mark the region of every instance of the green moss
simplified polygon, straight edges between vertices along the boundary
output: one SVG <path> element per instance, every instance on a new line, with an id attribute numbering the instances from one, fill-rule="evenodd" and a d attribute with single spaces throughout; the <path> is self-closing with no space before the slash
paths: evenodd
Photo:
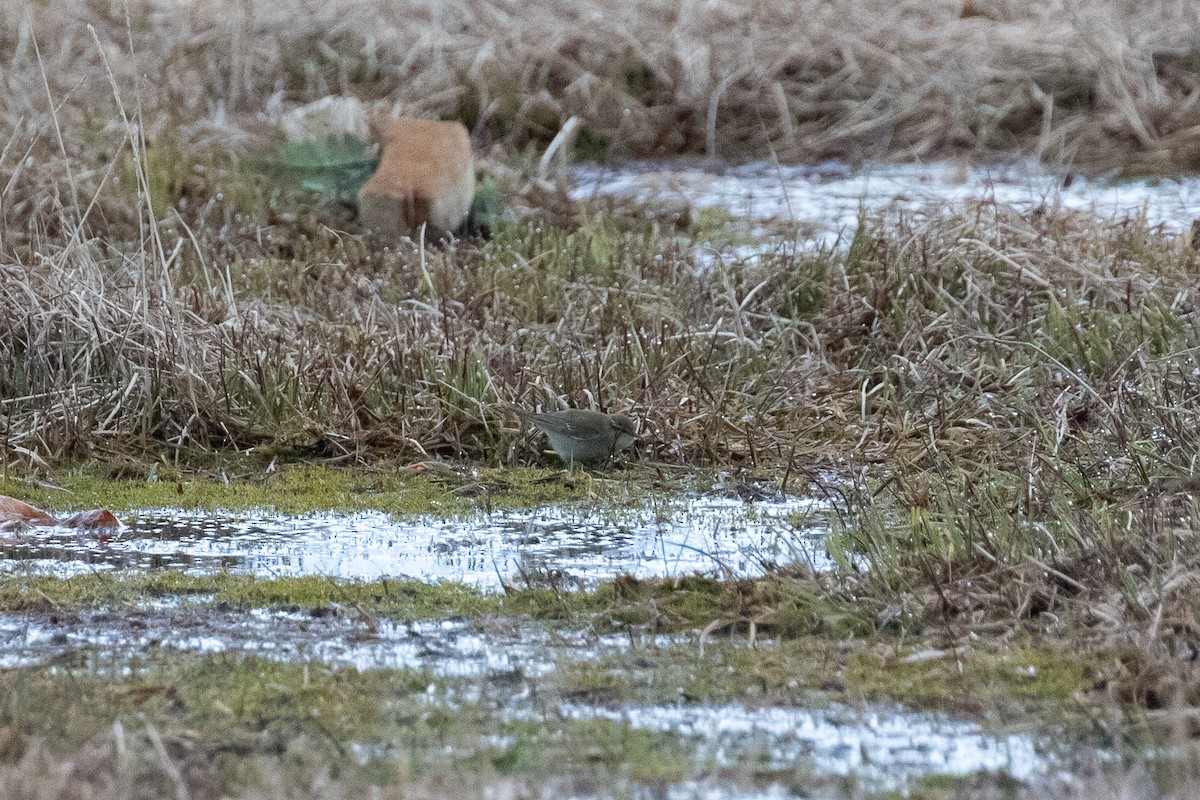
<path id="1" fill-rule="evenodd" d="M 185 473 L 163 462 L 142 467 L 143 479 L 111 478 L 97 465 L 76 469 L 35 486 L 16 479 L 0 479 L 0 495 L 9 495 L 55 512 L 100 507 L 118 512 L 136 509 L 170 507 L 191 510 L 230 510 L 265 509 L 287 514 L 322 512 L 375 510 L 398 515 L 436 514 L 450 517 L 498 508 L 528 508 L 542 505 L 601 500 L 616 507 L 636 501 L 639 489 L 622 480 L 530 468 L 477 470 L 465 474 L 449 467 L 421 472 L 404 472 L 384 467 L 354 471 L 301 464 L 286 465 L 269 474 L 254 469 L 251 458 L 224 459 L 233 478 L 227 482 Z M 106 470 L 122 475 L 124 466 Z"/>
<path id="2" fill-rule="evenodd" d="M 1032 647 L 993 650 L 967 651 L 956 655 L 951 650 L 932 658 L 905 659 L 912 652 L 902 651 L 890 657 L 880 658 L 874 653 L 861 653 L 846 662 L 840 676 L 848 695 L 867 700 L 898 700 L 914 706 L 954 711 L 1027 713 L 1028 709 L 1071 703 L 1076 695 L 1093 689 L 1103 655 L 1070 650 L 1054 651 Z"/>
<path id="3" fill-rule="evenodd" d="M 334 604 L 372 615 L 406 619 L 501 614 L 587 625 L 592 618 L 605 630 L 645 626 L 664 631 L 700 629 L 715 621 L 724 623 L 711 629 L 745 631 L 753 618 L 759 635 L 792 636 L 820 630 L 847 630 L 808 618 L 801 624 L 773 625 L 768 603 L 788 603 L 788 588 L 769 582 L 744 581 L 727 583 L 704 578 L 683 577 L 672 581 L 636 581 L 628 579 L 602 583 L 591 591 L 567 591 L 552 585 L 510 586 L 504 594 L 488 594 L 455 583 L 426 583 L 412 580 L 338 581 L 322 576 L 265 578 L 227 573 L 196 575 L 166 569 L 148 572 L 87 573 L 69 577 L 14 575 L 0 577 L 0 611 L 11 612 L 138 605 L 150 598 L 203 596 L 236 608 L 260 607 L 322 609 Z"/>
<path id="4" fill-rule="evenodd" d="M 568 771 L 593 772 L 599 768 L 615 771 L 627 780 L 656 783 L 680 781 L 695 769 L 695 757 L 678 737 L 671 734 L 634 728 L 622 723 L 605 720 L 585 720 L 551 727 L 538 723 L 512 723 L 505 726 L 505 733 L 511 742 L 492 756 L 492 763 L 503 773 L 530 774 L 545 778 Z"/>
<path id="5" fill-rule="evenodd" d="M 194 575 L 165 570 L 127 574 L 93 573 L 64 578 L 44 576 L 8 576 L 0 578 L 0 609 L 10 612 L 79 608 L 136 606 L 151 598 L 183 596 L 210 596 L 213 602 L 236 608 L 286 608 L 325 609 L 335 604 L 357 612 L 403 619 L 473 616 L 503 610 L 503 597 L 485 594 L 458 584 L 409 581 L 338 582 L 322 576 L 293 577 L 262 579 L 251 576 L 226 574 Z"/>
<path id="6" fill-rule="evenodd" d="M 716 207 L 707 207 L 696 210 L 696 238 L 701 241 L 709 242 L 718 246 L 737 243 L 749 243 L 745 231 L 746 223 L 724 208 Z"/>
<path id="7" fill-rule="evenodd" d="M 0 577 L 0 612 L 140 605 L 149 598 L 205 596 L 238 609 L 259 607 L 323 609 L 335 604 L 370 615 L 404 619 L 497 614 L 599 627 L 602 632 L 648 628 L 664 632 L 707 628 L 710 632 L 791 638 L 822 634 L 868 634 L 871 621 L 838 599 L 819 596 L 815 587 L 803 581 L 777 579 L 730 581 L 685 576 L 669 581 L 621 578 L 585 591 L 565 591 L 562 587 L 533 580 L 527 586 L 509 586 L 503 594 L 488 594 L 455 583 L 427 583 L 409 580 L 338 581 L 322 576 L 264 578 L 228 573 L 194 575 L 171 570 L 145 572 L 87 573 L 69 577 L 14 575 Z"/>
<path id="8" fill-rule="evenodd" d="M 648 625 L 655 629 L 704 628 L 743 631 L 752 628 L 761 635 L 791 638 L 815 633 L 864 634 L 875 629 L 868 605 L 847 602 L 823 589 L 817 582 L 806 578 L 778 576 L 752 580 L 721 580 L 700 576 L 681 576 L 674 580 L 641 580 L 625 576 L 598 586 L 595 591 L 597 598 L 609 604 L 611 621 L 624 625 Z"/>
<path id="9" fill-rule="evenodd" d="M 305 664 L 288 664 L 255 658 L 219 655 L 215 656 L 168 656 L 149 662 L 130 662 L 124 679 L 75 671 L 68 680 L 51 670 L 26 670 L 0 674 L 0 693 L 10 698 L 0 709 L 0 727 L 13 726 L 28 737 L 46 740 L 56 749 L 76 747 L 111 729 L 115 720 L 123 720 L 127 730 L 138 731 L 152 724 L 168 739 L 186 732 L 189 742 L 201 752 L 212 747 L 239 754 L 285 752 L 291 748 L 316 747 L 324 760 L 345 766 L 351 763 L 350 743 L 386 739 L 434 742 L 422 713 L 429 676 L 414 671 L 364 672 Z"/>
<path id="10" fill-rule="evenodd" d="M 176 221 L 168 212 L 173 208 L 194 228 L 202 225 L 195 215 L 202 206 L 218 208 L 220 223 L 230 223 L 240 214 L 263 219 L 277 194 L 258 172 L 245 170 L 237 159 L 226 149 L 218 147 L 186 148 L 180 145 L 178 131 L 168 130 L 154 141 L 142 144 L 137 159 L 129 149 L 122 154 L 119 169 L 118 191 L 132 201 L 149 199 L 156 219 L 167 229 L 176 228 Z M 179 278 L 186 285 L 194 279 L 211 288 L 212 276 L 203 274 L 193 251 L 181 253 Z M 183 229 L 175 229 L 177 234 L 184 235 Z"/>
<path id="11" fill-rule="evenodd" d="M 905 660 L 921 651 L 892 640 L 839 641 L 814 637 L 778 642 L 759 648 L 747 647 L 744 635 L 708 637 L 700 658 L 694 644 L 639 651 L 636 660 L 625 654 L 611 654 L 593 662 L 562 665 L 556 679 L 559 693 L 567 700 L 605 705 L 694 703 L 715 705 L 748 701 L 812 707 L 834 700 L 900 703 L 915 709 L 932 709 L 974 714 L 995 714 L 1018 720 L 1035 713 L 1047 719 L 1065 715 L 1094 687 L 1106 654 L 1048 650 L 1031 647 L 972 652 L 927 659 Z"/>
<path id="12" fill-rule="evenodd" d="M 295 758 L 326 765 L 334 774 L 367 775 L 391 783 L 424 774 L 469 775 L 481 769 L 529 778 L 575 775 L 605 781 L 665 782 L 679 780 L 696 770 L 695 757 L 683 738 L 602 720 L 553 723 L 503 722 L 492 708 L 461 703 L 430 703 L 431 685 L 455 695 L 458 683 L 410 670 L 355 671 L 308 664 L 285 664 L 253 657 L 170 654 L 128 664 L 122 677 L 77 671 L 68 675 L 49 669 L 0 672 L 0 730 L 15 738 L 8 741 L 18 749 L 37 739 L 54 752 L 68 752 L 112 733 L 116 721 L 130 736 L 118 746 L 138 752 L 143 744 L 142 731 L 152 730 L 167 744 L 182 773 L 192 774 L 203 765 L 215 768 L 209 779 L 226 793 L 249 776 L 250 759 L 272 756 L 283 769 Z"/>
<path id="13" fill-rule="evenodd" d="M 1004 772 L 981 772 L 970 775 L 930 775 L 916 780 L 915 785 L 903 792 L 888 793 L 880 796 L 880 800 L 888 799 L 913 798 L 917 800 L 957 800 L 961 798 L 990 798 L 994 800 L 1011 799 L 1027 796 L 1027 786 Z"/>

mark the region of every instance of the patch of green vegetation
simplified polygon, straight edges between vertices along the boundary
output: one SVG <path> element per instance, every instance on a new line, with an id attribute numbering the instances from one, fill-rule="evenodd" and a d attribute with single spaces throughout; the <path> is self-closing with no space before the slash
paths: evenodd
<path id="1" fill-rule="evenodd" d="M 912 708 L 987 715 L 1016 720 L 1037 716 L 1044 721 L 1073 713 L 1080 699 L 1093 691 L 1109 654 L 1049 649 L 1032 646 L 952 651 L 921 651 L 894 639 L 837 641 L 825 636 L 778 641 L 764 647 L 747 647 L 744 633 L 735 637 L 710 636 L 699 653 L 695 643 L 637 649 L 635 659 L 627 653 L 608 654 L 595 661 L 563 664 L 554 678 L 556 689 L 566 700 L 604 705 L 693 703 L 711 705 L 738 702 L 812 706 L 831 701 L 900 703 Z"/>
<path id="2" fill-rule="evenodd" d="M 1135 316 L 1113 313 L 1112 309 L 1081 303 L 1080 299 L 1067 296 L 1063 302 L 1050 305 L 1041 328 L 1034 333 L 1031 344 L 1040 347 L 1047 355 L 1088 381 L 1106 381 L 1139 350 L 1145 350 L 1154 357 L 1175 351 L 1190 338 L 1179 317 L 1153 302 Z"/>
<path id="3" fill-rule="evenodd" d="M 840 635 L 867 634 L 875 628 L 867 604 L 857 604 L 826 590 L 815 581 L 807 578 L 783 576 L 752 580 L 721 580 L 699 576 L 684 576 L 671 580 L 640 580 L 626 576 L 599 585 L 594 591 L 598 602 L 604 605 L 611 620 L 622 625 L 648 626 L 653 630 L 675 630 L 691 628 L 706 628 L 716 631 L 752 629 L 762 635 L 792 637 L 821 633 Z"/>
<path id="4" fill-rule="evenodd" d="M 259 160 L 260 166 L 278 181 L 286 181 L 298 188 L 314 193 L 325 203 L 355 203 L 359 190 L 373 174 L 378 164 L 378 158 L 369 155 L 366 143 L 352 134 L 332 135 L 313 141 L 284 142 L 273 157 Z"/>
<path id="5" fill-rule="evenodd" d="M 616 771 L 630 780 L 641 783 L 660 783 L 680 781 L 696 770 L 696 757 L 676 734 L 634 728 L 626 724 L 607 720 L 582 720 L 560 728 L 540 723 L 508 723 L 503 729 L 510 741 L 492 757 L 492 764 L 505 774 L 530 774 L 544 778 L 561 773 L 563 769 L 594 771 L 599 768 Z"/>
<path id="6" fill-rule="evenodd" d="M 706 629 L 715 634 L 737 631 L 788 638 L 823 633 L 864 634 L 872 628 L 870 620 L 835 598 L 820 598 L 814 586 L 793 580 L 721 581 L 699 577 L 684 577 L 668 581 L 643 581 L 627 578 L 602 583 L 593 590 L 570 590 L 534 579 L 524 586 L 509 585 L 503 594 L 490 594 L 449 582 L 429 583 L 408 580 L 338 581 L 322 576 L 264 578 L 226 573 L 200 575 L 168 570 L 146 572 L 89 573 L 68 577 L 13 575 L 0 577 L 0 611 L 12 612 L 107 607 L 137 607 L 151 598 L 202 596 L 232 608 L 277 608 L 322 610 L 337 606 L 362 615 L 405 619 L 478 616 L 492 614 L 594 626 L 603 631 L 648 629 L 662 632 Z"/>
<path id="7" fill-rule="evenodd" d="M 633 601 L 658 607 L 663 621 L 676 609 L 704 616 L 720 597 L 742 596 L 762 605 L 776 605 L 779 585 L 704 579 L 606 584 L 593 593 L 528 589 L 488 597 L 460 587 L 401 582 L 339 583 L 319 578 L 258 580 L 239 576 L 192 576 L 166 572 L 112 578 L 94 575 L 69 579 L 12 578 L 0 583 L 0 608 L 53 608 L 66 603 L 144 602 L 146 596 L 199 593 L 209 602 L 240 608 L 268 606 L 327 608 L 335 604 L 348 613 L 408 618 L 492 614 L 555 620 L 555 627 L 578 625 L 629 631 L 631 648 L 605 648 L 595 660 L 560 662 L 555 673 L 535 681 L 540 700 L 608 706 L 742 703 L 817 706 L 830 701 L 881 701 L 1024 722 L 1035 716 L 1043 725 L 1067 718 L 1100 683 L 1108 656 L 1104 653 L 1022 644 L 929 652 L 923 637 L 825 635 L 778 639 L 761 647 L 746 646 L 764 631 L 744 625 L 708 626 L 703 636 L 666 644 L 642 644 L 649 627 L 620 620 Z M 562 774 L 617 775 L 636 782 L 672 782 L 706 768 L 677 734 L 647 732 L 609 721 L 503 722 L 490 709 L 428 703 L 430 686 L 454 696 L 471 681 L 449 681 L 420 672 L 383 670 L 360 673 L 309 664 L 281 664 L 249 658 L 152 652 L 126 654 L 115 679 L 94 661 L 67 674 L 38 669 L 0 673 L 0 737 L 19 754 L 36 737 L 68 750 L 102 733 L 117 718 L 130 730 L 154 727 L 182 761 L 218 746 L 229 758 L 219 763 L 223 785 L 248 771 L 247 761 L 271 753 L 283 759 L 305 758 L 387 783 L 436 770 L 480 769 L 539 780 Z M 348 758 L 352 746 L 373 754 L 364 765 Z M 697 630 L 696 624 L 677 619 L 674 629 L 664 623 L 658 630 Z M 733 777 L 748 780 L 759 773 L 749 763 Z M 761 778 L 785 779 L 769 769 Z M 619 596 L 626 606 L 613 610 Z"/>
<path id="8" fill-rule="evenodd" d="M 168 507 L 190 510 L 230 511 L 264 509 L 292 515 L 329 511 L 344 512 L 374 510 L 401 516 L 434 514 L 449 517 L 505 508 L 527 508 L 584 501 L 620 507 L 636 502 L 641 496 L 637 484 L 589 474 L 527 468 L 473 470 L 470 474 L 450 467 L 415 470 L 379 467 L 372 469 L 344 470 L 305 464 L 286 465 L 268 474 L 253 466 L 267 455 L 223 459 L 219 472 L 232 480 L 224 481 L 181 472 L 169 463 L 138 465 L 145 473 L 141 479 L 111 478 L 94 464 L 54 476 L 53 483 L 30 484 L 12 478 L 0 480 L 0 495 L 9 495 L 54 512 L 104 507 L 115 512 Z M 127 466 L 115 464 L 108 472 L 119 476 L 127 474 Z"/>
<path id="9" fill-rule="evenodd" d="M 136 607 L 153 598 L 203 596 L 218 604 L 239 609 L 270 608 L 326 610 L 339 605 L 351 613 L 406 619 L 423 619 L 453 616 L 476 616 L 503 610 L 503 596 L 483 594 L 474 589 L 453 583 L 426 583 L 412 580 L 338 581 L 319 576 L 264 578 L 226 573 L 195 575 L 169 570 L 147 572 L 82 574 L 66 578 L 47 576 L 0 576 L 0 609 L 9 612 L 107 607 Z"/>
<path id="10" fill-rule="evenodd" d="M 170 131 L 141 146 L 136 157 L 130 148 L 122 152 L 119 170 L 119 191 L 133 206 L 149 200 L 156 220 L 167 230 L 175 228 L 176 222 L 171 213 L 173 209 L 194 229 L 202 227 L 203 220 L 197 217 L 198 211 L 207 205 L 218 205 L 220 223 L 228 224 L 241 214 L 263 219 L 276 191 L 256 174 L 245 170 L 227 150 L 217 147 L 185 149 L 179 142 L 177 132 Z M 181 277 L 187 281 L 198 267 L 194 262 L 195 254 L 189 250 L 183 256 L 190 262 Z"/>
<path id="11" fill-rule="evenodd" d="M 455 583 L 427 583 L 409 580 L 395 581 L 384 580 L 362 583 L 336 582 L 326 578 L 300 577 L 290 578 L 223 580 L 213 595 L 218 602 L 242 608 L 271 607 L 296 607 L 320 609 L 336 605 L 344 606 L 352 610 L 404 619 L 424 619 L 451 616 L 476 616 L 497 611 L 501 607 L 500 598 Z"/>
<path id="12" fill-rule="evenodd" d="M 1053 650 L 1027 646 L 992 650 L 932 651 L 938 654 L 928 658 L 904 650 L 883 659 L 877 653 L 861 652 L 844 664 L 839 677 L 847 695 L 864 701 L 897 700 L 914 707 L 973 713 L 999 713 L 1012 718 L 1022 718 L 1033 711 L 1072 704 L 1076 697 L 1094 689 L 1106 655 L 1069 650 Z"/>
<path id="13" fill-rule="evenodd" d="M 123 154 L 124 163 L 120 172 L 121 184 L 134 197 L 148 197 L 156 216 L 161 216 L 178 203 L 183 194 L 185 182 L 188 176 L 188 162 L 183 156 L 176 142 L 168 138 L 142 149 L 136 159 L 132 150 Z"/>
<path id="14" fill-rule="evenodd" d="M 192 656 L 175 654 L 156 657 L 153 661 L 132 661 L 124 678 L 78 670 L 67 679 L 53 670 L 23 670 L 0 673 L 0 729 L 18 732 L 10 746 L 19 753 L 37 739 L 57 753 L 80 747 L 112 730 L 116 721 L 134 736 L 145 730 L 168 744 L 177 759 L 207 774 L 206 779 L 230 789 L 241 758 L 271 754 L 283 758 L 290 752 L 307 752 L 339 770 L 356 767 L 352 749 L 355 744 L 384 742 L 410 755 L 413 768 L 446 761 L 441 751 L 449 744 L 470 748 L 476 735 L 466 715 L 446 720 L 429 716 L 426 695 L 431 677 L 418 671 L 359 671 L 235 656 Z M 139 748 L 140 738 L 117 746 Z"/>
<path id="15" fill-rule="evenodd" d="M 335 669 L 311 663 L 281 663 L 252 657 L 157 652 L 150 658 L 134 657 L 111 673 L 112 665 L 0 671 L 0 741 L 6 742 L 5 758 L 18 757 L 37 739 L 61 753 L 84 746 L 119 723 L 128 732 L 155 731 L 183 767 L 220 750 L 212 779 L 226 788 L 247 777 L 248 759 L 270 755 L 286 760 L 303 756 L 376 781 L 404 780 L 434 771 L 484 770 L 537 780 L 564 775 L 621 776 L 624 781 L 658 784 L 677 781 L 711 768 L 678 733 L 645 731 L 607 720 L 505 721 L 491 702 L 481 706 L 455 701 L 477 679 L 445 679 L 419 671 Z M 558 672 L 537 681 L 537 696 L 549 702 L 650 705 L 743 703 L 818 706 L 830 699 L 876 697 L 921 708 L 1011 714 L 1036 708 L 1047 725 L 1090 684 L 1088 670 L 1071 665 L 1080 655 L 1021 648 L 1008 651 L 959 653 L 957 659 L 904 661 L 905 648 L 884 656 L 877 645 L 810 639 L 758 648 L 710 640 L 699 653 L 694 642 L 606 654 L 598 661 L 560 665 Z M 746 780 L 757 773 L 749 762 L 732 777 Z M 1043 686 L 1038 674 L 1054 675 Z M 137 749 L 141 739 L 122 744 Z"/>
<path id="16" fill-rule="evenodd" d="M 925 776 L 916 781 L 915 785 L 902 792 L 888 793 L 880 796 L 880 800 L 958 800 L 962 798 L 989 798 L 989 800 L 1013 800 L 1025 796 L 1026 785 L 1004 771 L 995 772 L 989 771 L 965 776 L 944 774 Z"/>
<path id="17" fill-rule="evenodd" d="M 0 770 L 35 746 L 63 755 L 113 735 L 117 737 L 104 751 L 129 759 L 124 764 L 96 758 L 92 769 L 120 771 L 139 784 L 163 779 L 162 758 L 170 758 L 184 782 L 224 795 L 262 780 L 263 758 L 275 759 L 277 769 L 292 773 L 295 759 L 328 766 L 328 776 L 394 786 L 428 775 L 501 774 L 536 780 L 578 776 L 611 785 L 612 781 L 659 784 L 679 780 L 703 767 L 685 738 L 608 721 L 505 722 L 493 707 L 450 700 L 473 681 L 439 679 L 419 671 L 334 669 L 314 664 L 287 664 L 252 657 L 174 654 L 129 662 L 120 676 L 83 670 L 30 669 L 0 672 L 0 739 L 5 745 Z M 155 746 L 171 755 L 155 759 Z"/>
<path id="18" fill-rule="evenodd" d="M 738 218 L 731 212 L 721 207 L 701 207 L 696 211 L 695 232 L 696 239 L 719 247 L 732 245 L 757 243 L 748 233 L 745 220 Z"/>
<path id="19" fill-rule="evenodd" d="M 797 254 L 789 258 L 775 254 L 779 261 L 777 268 L 782 280 L 787 283 L 788 288 L 782 292 L 779 313 L 795 320 L 811 320 L 825 307 L 828 274 L 830 270 L 830 261 L 833 256 L 832 252 L 823 250 L 811 256 Z"/>
<path id="20" fill-rule="evenodd" d="M 326 729 L 344 743 L 378 729 L 382 721 L 378 698 L 386 694 L 396 700 L 423 691 L 429 678 L 413 672 L 405 681 L 396 680 L 401 674 L 358 672 L 232 656 L 178 657 L 131 664 L 131 677 L 121 681 L 77 672 L 73 681 L 66 681 L 49 670 L 19 670 L 0 675 L 10 701 L 3 709 L 4 722 L 66 744 L 80 745 L 112 724 L 113 718 L 131 713 L 167 719 L 175 715 L 186 721 L 186 727 L 205 739 L 240 747 L 253 747 L 250 737 L 271 729 L 292 735 L 307 731 L 323 736 Z M 229 738 L 233 728 L 241 735 Z"/>
<path id="21" fill-rule="evenodd" d="M 478 182 L 467 221 L 467 230 L 469 234 L 489 237 L 504 224 L 513 225 L 517 222 L 515 214 L 506 204 L 503 192 L 495 180 L 490 177 L 484 177 Z"/>
<path id="22" fill-rule="evenodd" d="M 601 161 L 611 152 L 612 144 L 611 140 L 607 137 L 597 133 L 586 125 L 581 125 L 573 141 L 572 148 L 573 155 L 579 160 L 588 161 Z"/>

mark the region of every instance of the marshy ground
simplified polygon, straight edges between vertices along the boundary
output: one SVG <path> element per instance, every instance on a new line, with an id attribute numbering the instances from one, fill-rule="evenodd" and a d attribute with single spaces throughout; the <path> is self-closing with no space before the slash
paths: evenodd
<path id="1" fill-rule="evenodd" d="M 1200 136 L 1196 9 L 965 3 L 709 4 L 693 7 L 468 3 L 430 8 L 356 1 L 324 7 L 57 3 L 35 9 L 0 1 L 0 49 L 8 83 L 0 109 L 11 130 L 0 147 L 0 492 L 59 511 L 108 506 L 130 526 L 111 540 L 56 529 L 0 533 L 0 795 L 19 797 L 880 797 L 1183 797 L 1196 777 L 1200 576 L 1195 477 L 1200 421 L 1196 280 L 1200 263 L 1189 216 Z M 406 111 L 467 122 L 490 189 L 505 199 L 488 236 L 436 246 L 364 236 L 349 209 L 261 166 L 280 147 L 269 111 L 333 94 L 401 102 Z M 642 441 L 608 473 L 566 473 L 506 409 L 561 400 L 639 417 Z M 847 200 L 856 176 L 904 174 L 984 190 L 924 194 L 891 186 L 887 203 Z M 580 169 L 552 172 L 537 157 L 573 116 Z M 775 158 L 809 167 L 756 167 L 740 173 L 696 158 Z M 837 186 L 802 207 L 788 181 Z M 1022 159 L 1039 177 L 987 181 Z M 1122 201 L 1075 202 L 1086 185 Z M 938 157 L 936 168 L 883 165 Z M 778 185 L 766 214 L 754 202 Z"/>

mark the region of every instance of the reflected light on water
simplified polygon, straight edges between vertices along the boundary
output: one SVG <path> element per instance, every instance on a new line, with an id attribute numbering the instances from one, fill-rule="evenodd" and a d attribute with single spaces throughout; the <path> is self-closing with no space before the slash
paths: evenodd
<path id="1" fill-rule="evenodd" d="M 586 584 L 625 573 L 641 577 L 668 577 L 699 572 L 744 576 L 761 574 L 767 565 L 803 562 L 820 571 L 830 566 L 822 543 L 828 507 L 813 499 L 795 498 L 770 502 L 749 502 L 724 498 L 677 499 L 639 508 L 600 511 L 556 506 L 526 511 L 503 511 L 457 519 L 426 517 L 402 519 L 375 512 L 289 516 L 267 512 L 239 514 L 162 509 L 126 514 L 127 529 L 117 539 L 99 541 L 58 528 L 30 531 L 0 543 L 0 558 L 6 569 L 71 574 L 98 569 L 128 568 L 139 569 L 173 568 L 193 572 L 234 571 L 266 577 L 316 575 L 367 580 L 404 577 L 459 582 L 494 590 L 525 575 L 553 573 L 565 583 Z"/>

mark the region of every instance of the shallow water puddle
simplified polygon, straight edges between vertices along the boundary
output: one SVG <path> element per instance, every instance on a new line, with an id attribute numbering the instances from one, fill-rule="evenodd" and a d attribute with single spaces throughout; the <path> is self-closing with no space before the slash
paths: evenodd
<path id="1" fill-rule="evenodd" d="M 67 575 L 99 569 L 126 568 L 142 569 L 173 568 L 196 572 L 234 571 L 266 577 L 312 575 L 362 579 L 404 577 L 457 582 L 495 589 L 526 574 L 554 572 L 568 582 L 586 584 L 625 573 L 646 577 L 707 572 L 742 576 L 760 574 L 766 564 L 803 561 L 820 570 L 830 566 L 821 541 L 828 505 L 803 497 L 763 503 L 708 497 L 664 501 L 634 509 L 583 510 L 560 507 L 482 514 L 462 519 L 396 519 L 380 513 L 328 514 L 292 517 L 265 512 L 238 514 L 161 509 L 123 515 L 129 527 L 111 540 L 98 540 L 59 528 L 29 531 L 0 541 L 0 568 Z"/>
<path id="2" fill-rule="evenodd" d="M 770 782 L 775 773 L 812 775 L 834 781 L 843 775 L 879 791 L 908 786 L 925 775 L 1000 771 L 1025 780 L 1048 774 L 1051 764 L 1028 735 L 990 735 L 971 722 L 889 708 L 801 707 L 690 704 L 613 706 L 563 701 L 555 668 L 637 650 L 698 646 L 696 637 L 651 637 L 634 646 L 628 636 L 554 630 L 506 619 L 407 621 L 367 618 L 348 606 L 309 611 L 226 609 L 207 596 L 143 602 L 138 608 L 0 616 L 0 668 L 55 666 L 123 670 L 133 661 L 163 653 L 227 653 L 360 669 L 424 670 L 431 676 L 427 702 L 437 707 L 486 709 L 487 725 L 479 734 L 485 747 L 495 745 L 497 726 L 529 722 L 551 729 L 600 719 L 677 738 L 698 775 L 717 765 L 717 782 L 686 781 L 657 789 L 653 796 L 714 798 L 788 796 L 794 791 Z M 565 585 L 586 584 L 622 573 L 656 577 L 705 571 L 721 575 L 756 575 L 772 563 L 805 562 L 821 570 L 830 566 L 823 546 L 832 506 L 806 497 L 754 502 L 711 497 L 655 499 L 636 509 L 548 508 L 482 513 L 460 519 L 395 518 L 375 512 L 290 517 L 273 513 L 213 513 L 165 509 L 122 515 L 128 528 L 104 541 L 59 528 L 30 530 L 0 540 L 5 569 L 67 574 L 96 570 L 176 568 L 199 573 L 226 570 L 263 576 L 310 575 L 365 579 L 410 577 L 458 581 L 495 590 L 502 580 L 519 583 L 523 573 L 557 572 Z"/>
<path id="3" fill-rule="evenodd" d="M 1188 227 L 1200 208 L 1200 178 L 1154 179 L 1113 182 L 1052 174 L 1034 164 L 1000 165 L 968 165 L 946 161 L 923 164 L 869 164 L 857 170 L 840 163 L 783 167 L 761 161 L 730 168 L 690 167 L 679 161 L 642 161 L 611 167 L 583 165 L 572 170 L 572 196 L 578 200 L 602 196 L 632 198 L 644 203 L 666 203 L 677 206 L 718 209 L 756 223 L 780 222 L 798 226 L 806 243 L 828 245 L 854 231 L 861 211 L 871 214 L 888 209 L 918 210 L 941 204 L 960 204 L 965 200 L 988 201 L 1025 210 L 1043 206 L 1092 211 L 1103 217 L 1120 219 L 1145 215 L 1148 222 L 1179 231 Z"/>
<path id="4" fill-rule="evenodd" d="M 699 742 L 698 755 L 724 766 L 752 763 L 761 769 L 787 770 L 806 762 L 816 775 L 854 776 L 865 785 L 877 790 L 894 789 L 926 774 L 965 775 L 980 771 L 1004 772 L 1022 781 L 1046 772 L 1048 764 L 1029 735 L 990 735 L 973 723 L 950 719 L 944 715 L 878 709 L 858 710 L 838 705 L 822 710 L 783 707 L 707 706 L 652 706 L 616 708 L 563 704 L 557 712 L 567 719 L 610 719 L 636 728 L 675 733 Z"/>
<path id="5" fill-rule="evenodd" d="M 361 669 L 422 669 L 441 676 L 471 677 L 520 671 L 521 675 L 543 675 L 553 670 L 559 647 L 571 647 L 577 655 L 602 646 L 611 651 L 614 644 L 579 632 L 551 633 L 539 628 L 495 625 L 481 627 L 462 620 L 415 621 L 364 620 L 348 609 L 341 613 L 292 612 L 269 609 L 234 611 L 215 608 L 198 598 L 144 606 L 138 610 L 74 612 L 0 616 L 0 669 L 72 662 L 91 654 L 101 663 L 122 662 L 159 650 L 205 653 L 233 652 L 285 661 L 316 661 L 334 666 Z"/>
<path id="6" fill-rule="evenodd" d="M 580 631 L 552 632 L 537 626 L 501 621 L 446 620 L 427 622 L 364 621 L 351 610 L 319 614 L 260 609 L 242 613 L 216 608 L 199 597 L 117 612 L 99 611 L 0 616 L 0 669 L 46 665 L 121 669 L 133 659 L 168 650 L 197 653 L 238 653 L 285 661 L 309 661 L 361 669 L 421 669 L 432 675 L 428 702 L 452 709 L 464 704 L 495 709 L 499 720 L 533 722 L 555 727 L 563 723 L 601 719 L 679 737 L 697 762 L 735 770 L 748 764 L 761 773 L 802 769 L 813 776 L 854 776 L 862 785 L 881 790 L 901 787 L 925 775 L 1002 771 L 1024 781 L 1046 773 L 1051 763 L 1028 735 L 990 735 L 972 722 L 891 707 L 856 709 L 840 704 L 814 709 L 776 705 L 753 706 L 688 704 L 614 707 L 557 700 L 555 689 L 542 690 L 539 683 L 564 661 L 590 661 L 615 652 L 661 652 L 661 648 L 697 648 L 696 637 L 651 637 L 634 648 L 628 636 L 592 634 Z M 717 797 L 741 796 L 734 785 L 708 788 Z"/>

